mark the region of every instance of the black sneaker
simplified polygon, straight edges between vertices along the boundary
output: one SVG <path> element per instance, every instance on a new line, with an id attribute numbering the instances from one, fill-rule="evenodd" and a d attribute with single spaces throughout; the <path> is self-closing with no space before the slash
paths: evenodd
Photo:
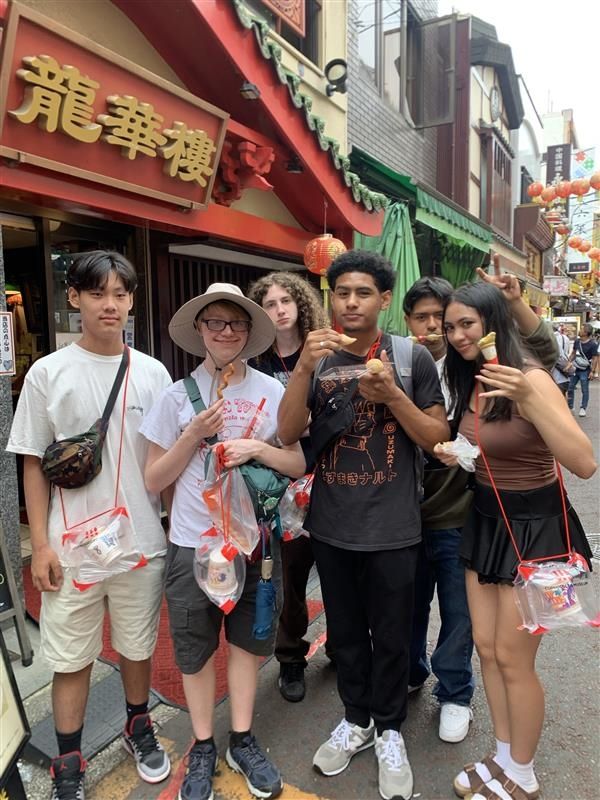
<path id="1" fill-rule="evenodd" d="M 214 743 L 206 743 L 200 744 L 196 743 L 188 753 L 185 759 L 186 767 L 186 773 L 178 796 L 179 800 L 213 800 L 213 778 L 216 773 L 217 757 L 217 751 Z"/>
<path id="2" fill-rule="evenodd" d="M 84 780 L 86 764 L 78 750 L 74 752 L 62 755 L 52 759 L 50 769 L 52 780 L 52 791 L 51 800 L 84 800 Z"/>
<path id="3" fill-rule="evenodd" d="M 135 758 L 138 775 L 145 781 L 154 784 L 163 780 L 169 775 L 171 767 L 169 758 L 156 737 L 152 720 L 148 713 L 135 716 L 126 726 L 122 740 L 123 748 Z"/>
<path id="4" fill-rule="evenodd" d="M 240 745 L 234 746 L 230 745 L 226 754 L 226 760 L 229 767 L 236 772 L 242 774 L 246 781 L 249 791 L 255 796 L 261 798 L 275 798 L 279 796 L 284 788 L 280 772 L 262 751 L 254 735 L 246 735 Z"/>
<path id="5" fill-rule="evenodd" d="M 289 702 L 299 702 L 303 700 L 305 696 L 304 666 L 299 663 L 282 663 L 280 666 L 280 673 L 278 683 L 281 695 Z"/>

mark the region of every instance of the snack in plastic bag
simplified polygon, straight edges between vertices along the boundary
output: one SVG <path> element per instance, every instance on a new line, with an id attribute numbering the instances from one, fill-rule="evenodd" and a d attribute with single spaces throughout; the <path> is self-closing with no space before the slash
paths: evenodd
<path id="1" fill-rule="evenodd" d="M 241 596 L 245 582 L 246 568 L 246 561 L 244 555 L 230 542 L 226 542 L 221 535 L 214 538 L 204 538 L 200 546 L 196 548 L 194 560 L 194 576 L 200 588 L 212 602 L 226 614 L 231 612 Z"/>
<path id="2" fill-rule="evenodd" d="M 259 532 L 253 503 L 243 476 L 238 468 L 225 468 L 217 445 L 208 465 L 203 497 L 213 524 L 227 541 L 233 541 L 245 555 L 251 555 L 259 541 Z"/>
<path id="3" fill-rule="evenodd" d="M 594 591 L 588 566 L 584 558 L 577 554 L 573 554 L 568 562 L 523 562 L 519 565 L 515 581 L 515 599 L 524 623 L 519 627 L 537 635 L 563 627 L 600 627 L 600 605 Z"/>
<path id="4" fill-rule="evenodd" d="M 471 444 L 462 434 L 458 433 L 456 439 L 451 441 L 441 443 L 440 446 L 446 453 L 453 455 L 457 458 L 459 465 L 466 471 L 471 472 L 475 472 L 475 461 L 480 453 L 479 447 Z"/>
<path id="5" fill-rule="evenodd" d="M 62 536 L 63 555 L 62 560 L 66 566 L 75 570 L 76 576 L 73 580 L 73 585 L 82 592 L 97 583 L 111 577 L 147 565 L 147 560 L 139 549 L 127 510 L 123 507 L 114 507 L 68 529 Z"/>
<path id="6" fill-rule="evenodd" d="M 304 530 L 303 525 L 308 508 L 314 475 L 311 473 L 290 484 L 280 503 L 279 512 L 281 523 L 283 541 L 290 541 L 302 536 L 309 536 L 308 532 Z"/>
<path id="7" fill-rule="evenodd" d="M 372 359 L 367 363 L 378 362 L 375 370 L 368 368 L 368 364 L 347 365 L 334 367 L 319 373 L 318 378 L 322 382 L 331 381 L 344 381 L 351 380 L 355 378 L 359 378 L 368 373 L 381 372 L 386 369 L 394 368 L 393 362 L 383 362 L 379 359 Z"/>

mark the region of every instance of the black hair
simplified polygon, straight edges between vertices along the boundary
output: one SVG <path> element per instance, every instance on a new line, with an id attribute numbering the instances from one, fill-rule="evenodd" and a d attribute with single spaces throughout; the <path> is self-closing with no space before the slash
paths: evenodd
<path id="1" fill-rule="evenodd" d="M 371 275 L 379 292 L 392 291 L 395 285 L 396 275 L 390 262 L 381 255 L 374 252 L 362 250 L 350 250 L 337 257 L 328 268 L 326 275 L 330 289 L 334 292 L 337 279 L 342 275 L 349 272 L 358 272 Z"/>
<path id="2" fill-rule="evenodd" d="M 484 336 L 491 331 L 496 331 L 496 347 L 499 363 L 519 369 L 524 367 L 524 353 L 516 326 L 506 299 L 498 287 L 482 282 L 461 285 L 449 295 L 444 306 L 444 324 L 448 306 L 455 302 L 474 308 L 481 318 Z M 457 425 L 467 409 L 475 382 L 475 375 L 479 373 L 484 361 L 483 355 L 472 361 L 466 360 L 448 343 L 445 365 L 445 374 L 450 396 L 453 402 L 452 409 Z M 511 418 L 513 402 L 509 398 L 495 397 L 484 417 L 485 421 L 507 420 Z"/>
<path id="3" fill-rule="evenodd" d="M 406 315 L 410 315 L 417 303 L 424 299 L 433 298 L 443 304 L 453 291 L 453 287 L 451 283 L 443 278 L 424 276 L 416 281 L 408 290 L 403 301 L 403 310 Z"/>
<path id="4" fill-rule="evenodd" d="M 135 269 L 128 259 L 118 252 L 102 250 L 94 250 L 74 255 L 67 273 L 67 286 L 74 288 L 77 292 L 93 290 L 104 287 L 111 272 L 115 272 L 122 281 L 127 293 L 133 293 L 136 289 L 138 284 L 137 275 Z"/>

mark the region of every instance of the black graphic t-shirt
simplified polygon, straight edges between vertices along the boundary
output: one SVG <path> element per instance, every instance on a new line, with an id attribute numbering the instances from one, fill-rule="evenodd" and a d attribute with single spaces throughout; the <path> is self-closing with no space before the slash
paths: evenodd
<path id="1" fill-rule="evenodd" d="M 316 466 L 309 510 L 304 526 L 318 540 L 348 550 L 372 551 L 403 548 L 420 542 L 421 519 L 414 463 L 414 445 L 387 406 L 366 401 L 357 391 L 353 401 L 355 416 L 353 424 L 322 456 Z M 434 405 L 445 405 L 434 360 L 424 346 L 414 345 L 412 370 L 414 401 L 418 408 L 426 409 Z M 318 379 L 314 394 L 308 399 L 313 417 L 322 412 L 331 394 L 340 388 L 341 381 Z M 327 358 L 321 367 L 320 374 L 334 366 L 359 365 L 365 360 L 348 352 L 342 351 Z M 391 339 L 384 334 L 381 345 L 391 358 Z"/>
<path id="2" fill-rule="evenodd" d="M 262 372 L 275 378 L 286 388 L 289 378 L 299 359 L 302 347 L 300 348 L 292 354 L 287 356 L 280 356 L 271 349 L 267 354 L 249 360 L 249 365 Z M 312 471 L 314 467 L 314 456 L 309 437 L 305 436 L 300 439 L 300 443 L 306 460 L 306 472 L 308 473 Z"/>

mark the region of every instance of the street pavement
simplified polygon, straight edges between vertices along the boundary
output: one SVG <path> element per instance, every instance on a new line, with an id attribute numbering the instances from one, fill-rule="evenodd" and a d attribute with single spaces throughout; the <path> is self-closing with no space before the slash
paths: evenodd
<path id="1" fill-rule="evenodd" d="M 261 669 L 253 730 L 282 771 L 286 783 L 282 800 L 309 800 L 322 797 L 331 800 L 374 800 L 378 797 L 376 759 L 372 749 L 358 754 L 344 773 L 330 779 L 316 774 L 311 767 L 313 753 L 338 723 L 343 713 L 336 689 L 336 673 L 323 652 L 324 618 L 322 614 L 310 625 L 309 636 L 314 643 L 306 675 L 307 695 L 304 701 L 293 705 L 283 700 L 277 688 L 278 663 L 270 658 Z M 600 649 L 597 631 L 576 629 L 556 632 L 544 637 L 538 659 L 539 672 L 546 691 L 547 712 L 535 769 L 541 784 L 543 800 L 597 800 L 600 796 L 600 692 L 598 688 Z M 492 730 L 480 678 L 478 658 L 473 657 L 478 682 L 473 701 L 474 720 L 467 738 L 460 744 L 446 744 L 437 737 L 439 711 L 431 692 L 434 683 L 431 678 L 423 689 L 409 697 L 409 714 L 403 730 L 415 779 L 415 800 L 448 800 L 454 797 L 451 781 L 464 764 L 488 754 L 493 744 Z M 131 759 L 117 740 L 90 761 L 86 779 L 87 800 L 175 800 L 185 767 L 183 758 L 192 738 L 188 713 L 161 703 L 152 714 L 160 724 L 159 735 L 171 758 L 173 769 L 170 778 L 154 787 L 139 780 Z M 589 482 L 565 475 L 569 495 L 593 544 L 600 556 L 600 470 Z M 229 704 L 226 698 L 215 710 L 215 738 L 221 757 L 220 772 L 215 781 L 215 800 L 251 800 L 243 779 L 233 773 L 224 762 L 229 723 Z M 51 784 L 46 770 L 25 763 L 21 766 L 28 800 L 48 800 Z M 577 420 L 595 444 L 596 457 L 600 460 L 600 381 L 591 384 L 591 401 L 587 417 Z M 24 704 L 31 722 L 48 711 L 50 698 L 47 685 L 27 696 Z M 26 669 L 17 664 L 15 670 L 22 695 L 28 694 Z M 434 609 L 428 645 L 433 648 L 439 629 L 439 616 Z M 600 561 L 595 560 L 594 589 L 600 590 Z M 98 662 L 94 671 L 97 679 L 113 668 Z M 311 595 L 320 600 L 318 584 Z"/>

